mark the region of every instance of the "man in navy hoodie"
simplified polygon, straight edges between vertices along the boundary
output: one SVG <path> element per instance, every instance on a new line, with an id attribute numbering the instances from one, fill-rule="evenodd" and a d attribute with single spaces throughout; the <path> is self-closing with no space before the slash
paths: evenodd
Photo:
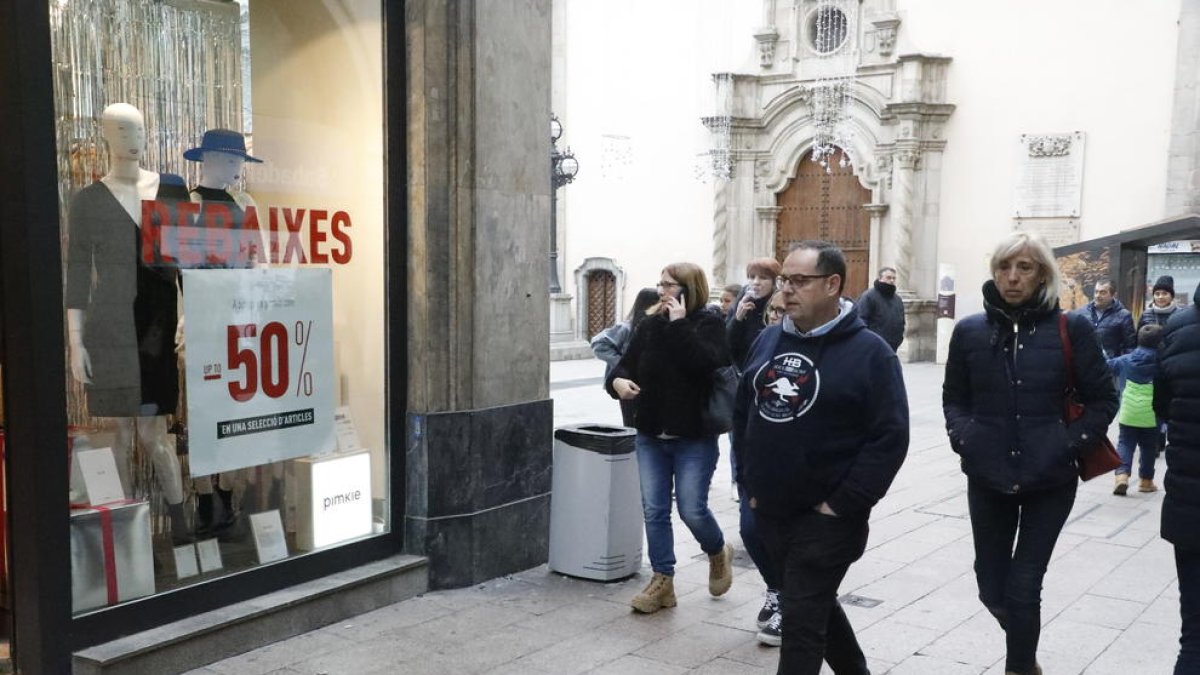
<path id="1" fill-rule="evenodd" d="M 761 535 L 778 568 L 784 571 L 782 602 L 783 636 L 778 674 L 817 675 L 823 659 L 840 675 L 868 674 L 865 657 L 836 595 L 849 566 L 862 555 L 867 544 L 869 511 L 887 490 L 905 458 L 910 436 L 906 393 L 899 361 L 887 342 L 865 327 L 851 302 L 841 299 L 847 264 L 841 250 L 826 241 L 804 241 L 795 245 L 783 264 L 780 288 L 787 307 L 782 324 L 763 329 L 746 360 L 735 412 L 735 425 L 743 450 L 742 475 Z"/>

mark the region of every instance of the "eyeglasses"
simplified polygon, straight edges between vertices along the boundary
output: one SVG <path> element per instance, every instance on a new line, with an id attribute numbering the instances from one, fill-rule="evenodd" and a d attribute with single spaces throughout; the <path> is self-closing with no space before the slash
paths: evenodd
<path id="1" fill-rule="evenodd" d="M 682 284 L 675 282 L 660 282 L 656 284 L 656 287 L 661 289 L 666 288 L 671 288 L 680 287 Z"/>
<path id="2" fill-rule="evenodd" d="M 799 274 L 776 277 L 776 286 L 781 289 L 790 284 L 795 290 L 804 287 L 811 281 L 830 277 L 834 275 L 832 274 L 818 274 L 814 275 L 804 274 Z"/>
<path id="3" fill-rule="evenodd" d="M 775 315 L 780 315 L 786 313 L 786 308 L 782 307 L 771 306 L 768 310 L 770 314 Z"/>

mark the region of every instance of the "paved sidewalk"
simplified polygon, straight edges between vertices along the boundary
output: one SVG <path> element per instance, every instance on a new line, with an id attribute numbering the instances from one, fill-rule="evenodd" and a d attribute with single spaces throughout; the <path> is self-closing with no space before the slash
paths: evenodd
<path id="1" fill-rule="evenodd" d="M 648 569 L 632 580 L 607 585 L 562 577 L 541 567 L 465 589 L 434 592 L 191 672 L 202 675 L 333 675 L 481 673 L 533 675 L 583 673 L 602 675 L 665 675 L 688 672 L 727 675 L 774 673 L 778 651 L 756 643 L 754 621 L 765 588 L 741 549 L 737 531 L 737 504 L 730 499 L 729 468 L 724 450 L 709 500 L 729 540 L 738 547 L 733 589 L 717 600 L 707 595 L 707 564 L 692 538 L 676 517 L 678 607 L 646 616 L 631 613 L 627 601 L 648 579 Z M 869 548 L 841 585 L 846 608 L 876 675 L 1003 675 L 1004 636 L 977 600 L 971 565 L 973 558 L 963 478 L 944 436 L 940 406 L 941 367 L 930 364 L 906 365 L 913 431 L 909 457 L 888 495 L 873 511 Z M 1158 537 L 1160 493 L 1112 497 L 1110 479 L 1100 478 L 1081 486 L 1073 513 L 1059 541 L 1045 584 L 1040 661 L 1047 675 L 1141 673 L 1170 674 L 1177 653 L 1180 621 L 1172 548 Z M 603 364 L 595 360 L 552 363 L 551 376 L 557 426 L 584 421 L 619 423 L 618 405 L 599 390 Z M 1159 460 L 1158 483 L 1166 466 Z"/>

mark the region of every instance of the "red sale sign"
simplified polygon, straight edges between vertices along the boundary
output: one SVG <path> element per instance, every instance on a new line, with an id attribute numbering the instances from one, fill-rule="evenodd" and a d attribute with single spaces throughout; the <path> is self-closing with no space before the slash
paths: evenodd
<path id="1" fill-rule="evenodd" d="M 200 269 L 183 271 L 189 446 L 189 464 L 192 475 L 205 475 L 325 452 L 335 448 L 331 270 L 288 268 L 284 269 Z"/>

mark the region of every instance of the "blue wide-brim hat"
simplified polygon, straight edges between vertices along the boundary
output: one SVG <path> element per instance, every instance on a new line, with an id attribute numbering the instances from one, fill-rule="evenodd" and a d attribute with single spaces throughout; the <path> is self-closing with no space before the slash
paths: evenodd
<path id="1" fill-rule="evenodd" d="M 184 159 L 191 161 L 202 161 L 204 152 L 216 151 L 241 156 L 245 161 L 259 163 L 263 161 L 247 154 L 244 137 L 241 133 L 226 129 L 214 129 L 205 132 L 200 146 L 183 152 Z"/>

